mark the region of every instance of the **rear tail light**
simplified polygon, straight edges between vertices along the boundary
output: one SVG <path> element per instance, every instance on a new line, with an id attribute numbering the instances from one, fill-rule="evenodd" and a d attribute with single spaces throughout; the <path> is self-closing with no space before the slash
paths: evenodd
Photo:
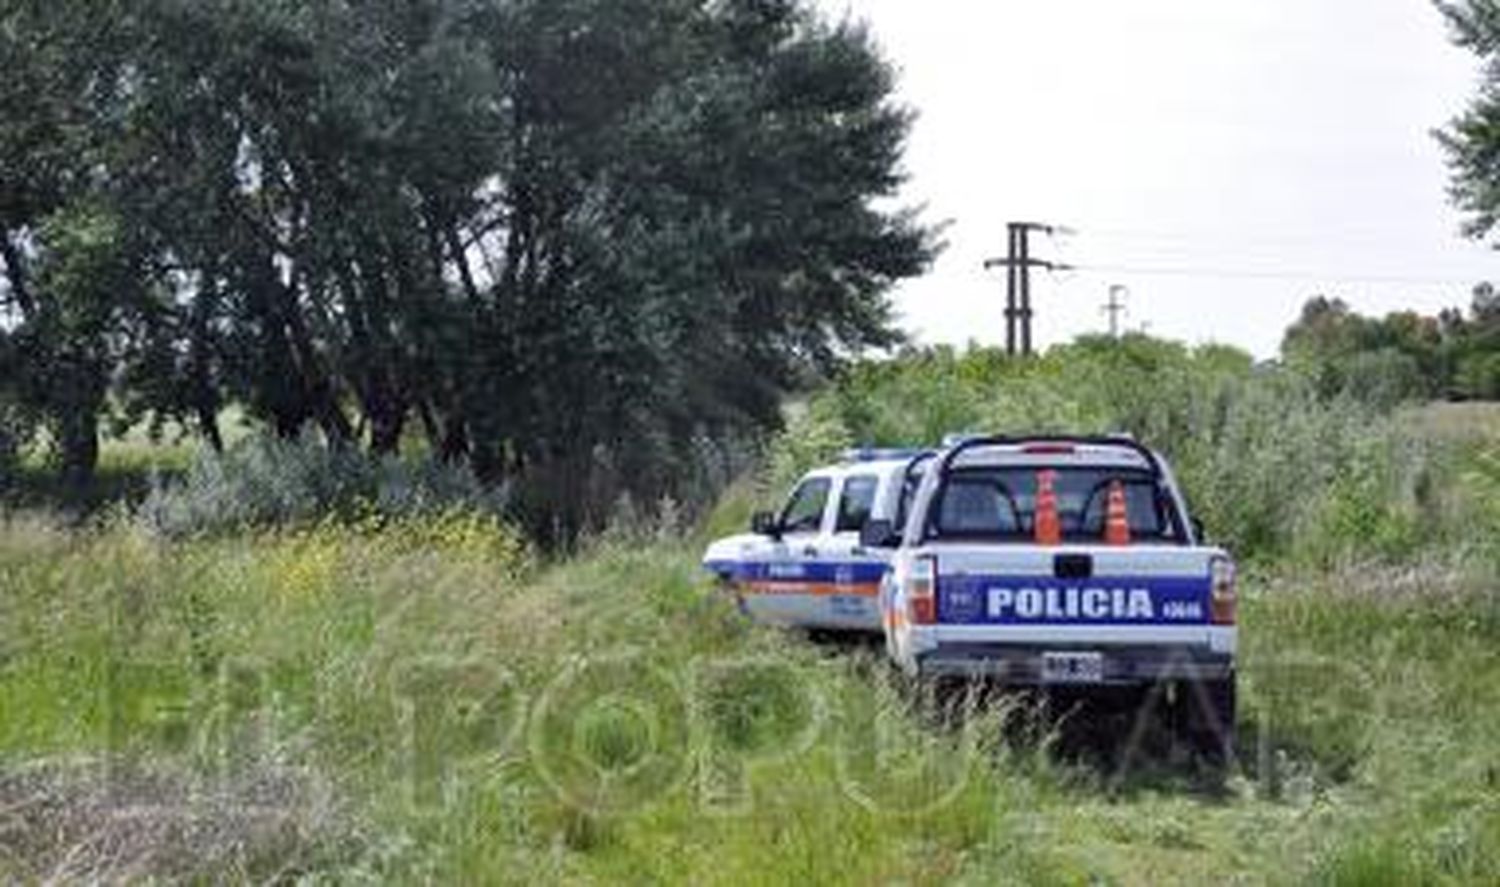
<path id="1" fill-rule="evenodd" d="M 1216 556 L 1210 563 L 1211 593 L 1211 623 L 1218 625 L 1232 625 L 1236 623 L 1237 609 L 1236 569 L 1234 563 L 1226 557 Z"/>
<path id="2" fill-rule="evenodd" d="M 936 623 L 937 609 L 936 600 L 937 562 L 935 557 L 923 556 L 915 559 L 908 574 L 905 588 L 911 624 L 930 625 Z"/>

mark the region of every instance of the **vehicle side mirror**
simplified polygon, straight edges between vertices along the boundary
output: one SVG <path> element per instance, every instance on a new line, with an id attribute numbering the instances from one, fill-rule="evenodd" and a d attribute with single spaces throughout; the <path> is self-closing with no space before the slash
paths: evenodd
<path id="1" fill-rule="evenodd" d="M 900 536 L 891 520 L 884 519 L 870 519 L 863 524 L 860 534 L 860 546 L 867 548 L 896 548 L 900 541 Z"/>
<path id="2" fill-rule="evenodd" d="M 1193 534 L 1197 543 L 1201 545 L 1207 540 L 1207 534 L 1205 526 L 1200 519 L 1195 517 L 1191 518 L 1191 522 Z"/>
<path id="3" fill-rule="evenodd" d="M 751 520 L 751 530 L 754 534 L 777 539 L 781 538 L 782 532 L 778 519 L 773 512 L 763 511 L 754 513 Z"/>

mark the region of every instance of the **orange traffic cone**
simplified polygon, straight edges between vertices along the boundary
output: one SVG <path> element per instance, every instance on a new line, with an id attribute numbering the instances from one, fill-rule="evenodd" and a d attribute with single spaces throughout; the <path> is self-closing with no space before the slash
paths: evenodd
<path id="1" fill-rule="evenodd" d="M 1036 543 L 1040 545 L 1059 545 L 1061 541 L 1061 530 L 1055 488 L 1055 471 L 1045 470 L 1038 473 L 1034 526 Z"/>
<path id="2" fill-rule="evenodd" d="M 1105 529 L 1105 543 L 1112 546 L 1126 546 L 1130 544 L 1131 538 L 1126 500 L 1123 483 L 1115 480 L 1110 486 L 1107 498 Z"/>

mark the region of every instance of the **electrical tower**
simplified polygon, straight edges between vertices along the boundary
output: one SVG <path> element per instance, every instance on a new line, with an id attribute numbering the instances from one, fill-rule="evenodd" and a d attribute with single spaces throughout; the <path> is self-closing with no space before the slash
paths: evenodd
<path id="1" fill-rule="evenodd" d="M 1112 338 L 1119 338 L 1121 329 L 1120 322 L 1122 316 L 1129 313 L 1129 309 L 1125 302 L 1125 298 L 1130 294 L 1127 287 L 1116 284 L 1109 287 L 1109 300 L 1100 310 L 1109 315 L 1109 322 L 1110 334 Z"/>
<path id="2" fill-rule="evenodd" d="M 1069 265 L 1031 258 L 1029 237 L 1033 231 L 1050 235 L 1063 229 L 1052 225 L 1030 222 L 1013 222 L 1008 224 L 1009 242 L 1007 257 L 984 261 L 984 268 L 1006 267 L 1007 271 L 1006 343 L 1008 354 L 1030 356 L 1033 352 L 1033 323 L 1034 311 L 1031 298 L 1031 269 L 1040 268 L 1052 272 L 1073 270 Z"/>

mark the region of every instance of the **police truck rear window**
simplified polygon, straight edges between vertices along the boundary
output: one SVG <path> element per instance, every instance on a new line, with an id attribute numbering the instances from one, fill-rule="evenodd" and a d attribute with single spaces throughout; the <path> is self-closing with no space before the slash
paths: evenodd
<path id="1" fill-rule="evenodd" d="M 1173 506 L 1149 473 L 1127 469 L 1078 467 L 1042 468 L 1029 466 L 960 468 L 951 472 L 939 489 L 928 517 L 928 538 L 965 538 L 1032 543 L 1036 537 L 1038 494 L 1044 475 L 1050 476 L 1062 541 L 1095 544 L 1105 539 L 1111 490 L 1117 488 L 1121 495 L 1131 543 L 1182 542 L 1182 538 L 1173 516 Z"/>

